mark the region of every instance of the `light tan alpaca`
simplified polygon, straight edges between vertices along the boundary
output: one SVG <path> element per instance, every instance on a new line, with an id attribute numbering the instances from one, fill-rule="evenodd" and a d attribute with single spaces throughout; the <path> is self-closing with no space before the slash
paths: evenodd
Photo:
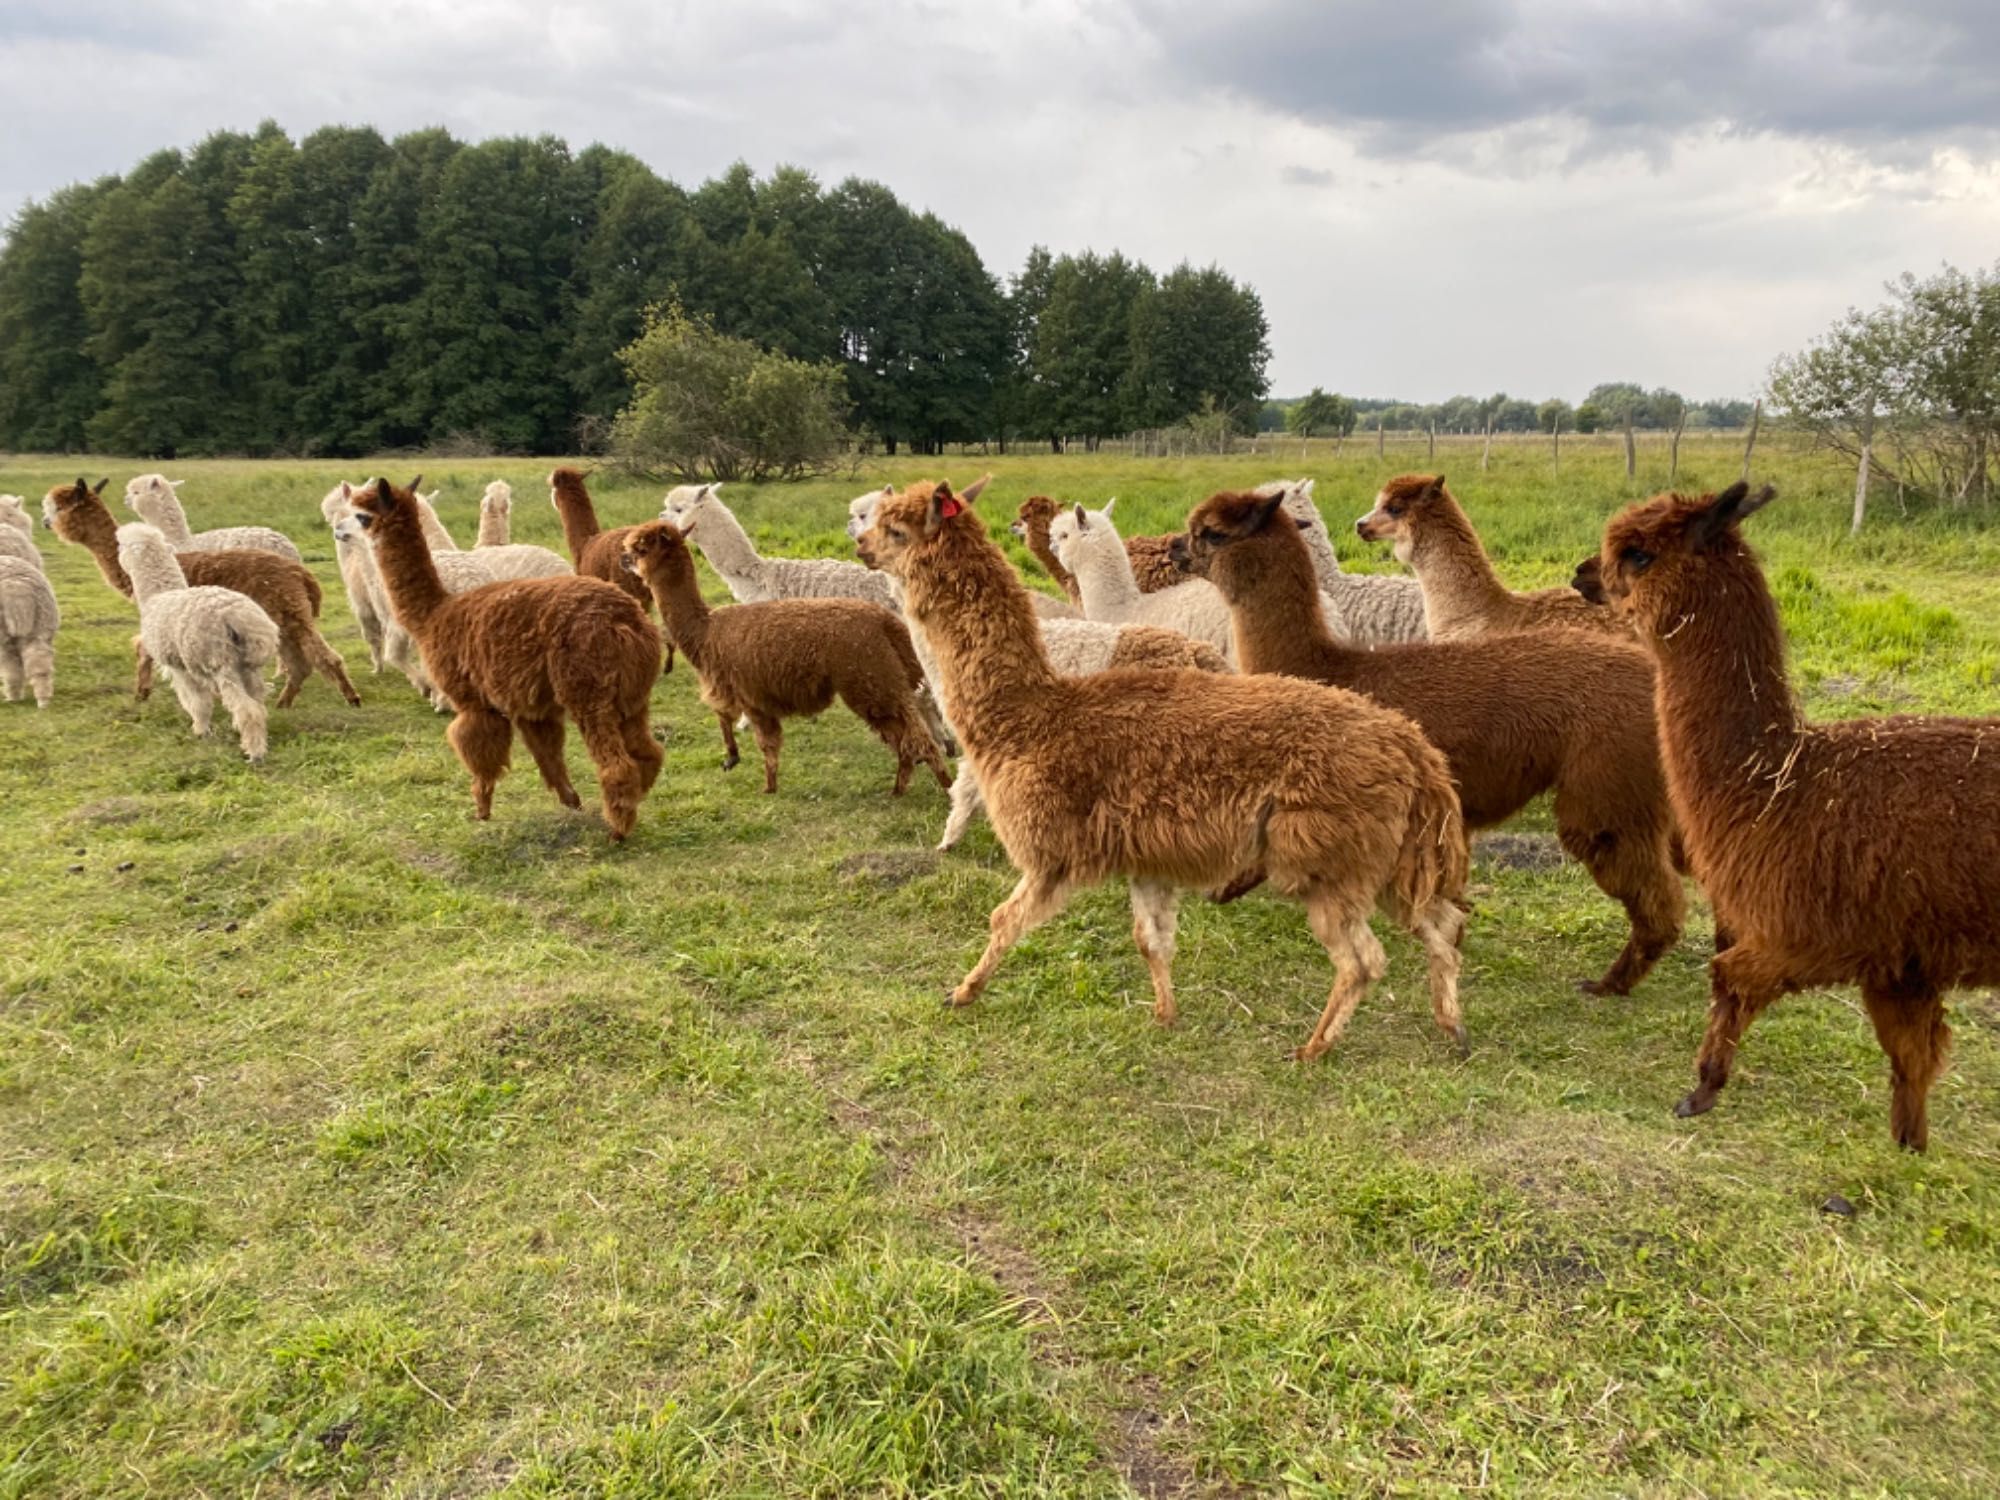
<path id="1" fill-rule="evenodd" d="M 1463 1047 L 1464 1029 L 1457 996 L 1467 851 L 1458 802 L 1445 762 L 1408 720 L 1344 691 L 1278 678 L 1253 679 L 1188 671 L 1114 672 L 1068 679 L 1053 670 L 1023 586 L 980 522 L 947 485 L 917 484 L 882 504 L 860 544 L 864 557 L 902 580 L 906 610 L 938 656 L 953 724 L 975 765 L 995 831 L 1023 876 L 1012 895 L 992 913 L 986 951 L 952 994 L 953 1005 L 971 1004 L 985 988 L 1003 955 L 1023 934 L 1060 911 L 1072 893 L 1120 874 L 1130 880 L 1135 940 L 1149 967 L 1160 1024 L 1177 1019 L 1171 973 L 1179 889 L 1217 887 L 1251 867 L 1267 870 L 1274 890 L 1298 898 L 1336 968 L 1336 984 L 1299 1058 L 1326 1053 L 1387 962 L 1368 920 L 1379 903 L 1424 942 L 1435 1022 Z"/>
<path id="2" fill-rule="evenodd" d="M 1355 523 L 1363 539 L 1392 541 L 1395 556 L 1414 572 L 1423 590 L 1427 633 L 1434 642 L 1557 626 L 1585 628 L 1630 639 L 1631 627 L 1621 616 L 1565 587 L 1518 593 L 1509 590 L 1498 575 L 1469 519 L 1444 484 L 1444 475 L 1408 474 L 1392 479 L 1379 491 L 1374 508 Z"/>

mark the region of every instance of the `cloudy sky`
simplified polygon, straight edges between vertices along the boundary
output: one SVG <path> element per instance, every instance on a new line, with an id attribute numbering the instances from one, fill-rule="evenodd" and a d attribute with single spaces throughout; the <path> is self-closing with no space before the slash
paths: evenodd
<path id="1" fill-rule="evenodd" d="M 1179 260 L 1216 261 L 1260 289 L 1272 326 L 1274 386 L 1435 399 L 1460 391 L 1577 396 L 1598 379 L 1632 379 L 1701 396 L 1751 394 L 1775 353 L 1797 346 L 1901 270 L 2000 260 L 2000 2 L 1975 0 L 1308 0 L 891 0 L 881 3 L 444 0 L 0 0 L 0 76 L 27 82 L 0 136 L 0 215 L 69 181 L 125 169 L 150 150 L 273 117 L 297 136 L 327 122 L 371 123 L 388 132 L 439 123 L 463 137 L 545 132 L 622 146 L 690 185 L 738 160 L 876 178 L 966 230 L 996 273 L 1008 274 L 1036 241 L 1060 251 L 1119 248 L 1163 270 Z"/>

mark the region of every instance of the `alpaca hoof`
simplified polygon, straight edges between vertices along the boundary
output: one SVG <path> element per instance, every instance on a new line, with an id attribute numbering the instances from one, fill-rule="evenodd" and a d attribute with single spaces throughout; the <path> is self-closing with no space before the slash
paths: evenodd
<path id="1" fill-rule="evenodd" d="M 1466 1028 L 1461 1024 L 1453 1029 L 1452 1036 L 1454 1044 L 1454 1051 L 1457 1058 L 1463 1060 L 1469 1057 L 1469 1038 Z"/>
<path id="2" fill-rule="evenodd" d="M 1151 1015 L 1155 1025 L 1164 1029 L 1173 1029 L 1178 1026 L 1178 1011 L 1162 1012 L 1156 1007 Z"/>
<path id="3" fill-rule="evenodd" d="M 1715 1093 L 1698 1088 L 1685 1095 L 1675 1106 L 1674 1113 L 1679 1118 L 1691 1118 L 1705 1113 L 1713 1108 L 1716 1098 Z"/>
<path id="4" fill-rule="evenodd" d="M 725 756 L 721 762 L 721 769 L 726 772 L 734 769 L 741 761 L 740 755 L 731 754 Z"/>
<path id="5" fill-rule="evenodd" d="M 1290 1055 L 1291 1060 L 1302 1063 L 1316 1062 L 1329 1048 L 1328 1044 L 1310 1042 L 1293 1050 Z"/>
<path id="6" fill-rule="evenodd" d="M 968 990 L 962 985 L 947 992 L 942 1003 L 946 1009 L 955 1009 L 969 1007 L 977 1000 L 979 992 Z"/>
<path id="7" fill-rule="evenodd" d="M 566 808 L 576 811 L 582 807 L 582 802 L 579 794 L 573 789 L 568 789 L 557 793 L 559 802 Z"/>
<path id="8" fill-rule="evenodd" d="M 1611 992 L 1601 980 L 1585 979 L 1577 981 L 1575 987 L 1579 993 L 1592 997 L 1603 996 Z"/>

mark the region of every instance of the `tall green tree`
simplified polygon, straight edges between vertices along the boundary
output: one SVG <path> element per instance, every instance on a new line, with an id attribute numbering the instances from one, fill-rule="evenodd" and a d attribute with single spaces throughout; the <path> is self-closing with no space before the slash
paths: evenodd
<path id="1" fill-rule="evenodd" d="M 1053 434 L 1082 437 L 1093 450 L 1102 438 L 1144 424 L 1144 401 L 1134 402 L 1135 329 L 1139 306 L 1154 293 L 1153 275 L 1146 267 L 1115 252 L 1102 258 L 1092 253 L 1056 259 L 1049 273 L 1047 297 L 1038 318 L 1030 361 Z"/>
<path id="2" fill-rule="evenodd" d="M 681 238 L 690 221 L 687 196 L 634 157 L 593 148 L 578 163 L 595 174 L 595 211 L 590 230 L 578 248 L 572 287 L 567 375 L 580 413 L 605 420 L 616 414 L 630 395 L 626 369 L 618 354 L 643 331 L 646 308 L 680 297 Z"/>
<path id="3" fill-rule="evenodd" d="M 41 204 L 29 203 L 19 211 L 9 229 L 6 250 L 0 257 L 0 444 L 17 449 L 71 452 L 86 447 L 89 424 L 101 401 L 102 369 L 87 350 L 90 328 L 80 285 L 88 229 L 103 198 L 118 185 L 115 178 L 62 189 Z"/>
<path id="4" fill-rule="evenodd" d="M 1140 298 L 1133 311 L 1131 334 L 1132 363 L 1130 408 L 1139 425 L 1167 425 L 1201 409 L 1207 401 L 1230 412 L 1242 432 L 1253 430 L 1258 405 L 1268 389 L 1268 326 L 1260 299 L 1252 288 L 1238 285 L 1216 266 L 1196 269 L 1184 262 Z"/>

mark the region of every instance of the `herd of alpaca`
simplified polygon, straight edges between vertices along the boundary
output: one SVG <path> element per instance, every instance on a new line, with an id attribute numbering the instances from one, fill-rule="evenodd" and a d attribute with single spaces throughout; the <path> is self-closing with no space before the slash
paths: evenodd
<path id="1" fill-rule="evenodd" d="M 847 524 L 859 561 L 763 556 L 713 484 L 672 489 L 655 521 L 603 528 L 581 471 L 558 467 L 547 482 L 570 556 L 512 541 L 511 487 L 495 480 L 480 499 L 477 545 L 461 550 L 416 484 L 341 483 L 322 502 L 349 604 L 377 673 L 394 668 L 450 720 L 445 736 L 471 778 L 475 817 L 487 819 L 517 732 L 559 803 L 581 807 L 563 752 L 571 720 L 595 764 L 610 837 L 626 839 L 665 762 L 649 718 L 652 687 L 679 652 L 718 722 L 728 770 L 748 725 L 775 795 L 784 722 L 844 703 L 896 756 L 895 795 L 922 765 L 951 795 L 941 850 L 954 847 L 982 808 L 1019 876 L 950 1003 L 976 1001 L 1010 947 L 1084 888 L 1124 876 L 1159 1023 L 1173 1024 L 1177 909 L 1184 891 L 1226 903 L 1259 886 L 1299 903 L 1335 977 L 1297 1058 L 1325 1055 L 1388 966 L 1369 921 L 1379 907 L 1423 947 L 1433 1022 L 1463 1052 L 1460 944 L 1467 924 L 1468 838 L 1549 792 L 1561 846 L 1627 914 L 1628 941 L 1586 992 L 1627 994 L 1681 936 L 1690 874 L 1716 917 L 1707 1027 L 1682 1116 L 1713 1107 L 1750 1020 L 1778 997 L 1813 986 L 1856 985 L 1891 1068 L 1891 1134 L 1907 1149 L 1927 1147 L 1927 1096 L 1947 1057 L 1946 993 L 2000 983 L 2000 870 L 1977 831 L 2000 823 L 2000 720 L 1900 717 L 1808 724 L 1792 696 L 1775 602 L 1740 525 L 1772 498 L 1741 483 L 1715 496 L 1662 495 L 1616 514 L 1568 589 L 1510 591 L 1441 475 L 1406 475 L 1384 484 L 1356 532 L 1392 546 L 1411 578 L 1343 572 L 1308 479 L 1210 495 L 1172 534 L 1121 538 L 1111 512 L 1029 496 L 1011 526 L 1062 595 L 1027 588 L 974 509 L 985 487 L 924 482 L 857 496 Z M 267 673 L 278 668 L 284 709 L 314 672 L 361 701 L 320 625 L 321 587 L 287 536 L 262 526 L 193 531 L 175 481 L 150 473 L 127 484 L 125 526 L 84 479 L 44 496 L 43 525 L 89 554 L 107 583 L 138 606 L 136 695 L 163 671 L 198 736 L 221 705 L 251 761 L 268 753 Z M 59 610 L 21 497 L 0 495 L 0 690 L 50 703 Z M 736 602 L 714 609 L 702 598 L 692 549 L 700 551 Z"/>

